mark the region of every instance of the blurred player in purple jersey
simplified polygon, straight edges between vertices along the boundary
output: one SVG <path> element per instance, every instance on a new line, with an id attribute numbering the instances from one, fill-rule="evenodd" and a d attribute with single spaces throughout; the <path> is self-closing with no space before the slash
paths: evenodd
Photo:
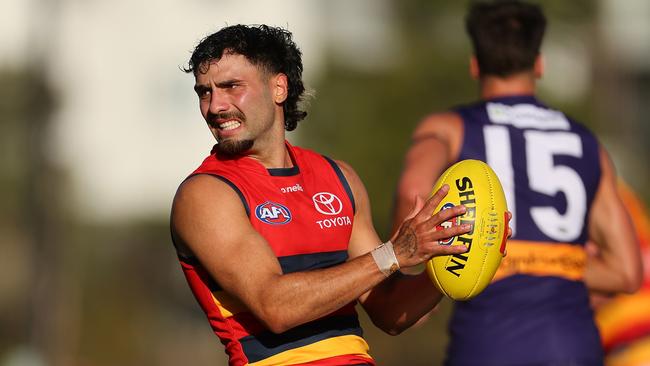
<path id="1" fill-rule="evenodd" d="M 454 162 L 465 159 L 477 159 L 487 162 L 500 178 L 512 216 L 510 224 L 513 232 L 505 257 L 493 282 L 481 295 L 469 301 L 455 303 L 449 329 L 451 337 L 445 364 L 454 366 L 565 365 L 603 365 L 603 350 L 589 301 L 589 292 L 614 293 L 632 293 L 640 287 L 641 265 L 638 245 L 630 218 L 617 192 L 615 169 L 607 152 L 590 131 L 563 113 L 547 106 L 536 97 L 536 81 L 544 72 L 540 50 L 546 24 L 545 16 L 539 6 L 517 1 L 473 2 L 466 19 L 466 27 L 472 42 L 474 52 L 470 60 L 470 75 L 479 82 L 480 97 L 478 101 L 426 117 L 415 129 L 399 183 L 394 218 L 395 227 L 403 220 L 415 196 L 427 197 L 440 173 Z M 599 256 L 586 257 L 585 246 L 588 239 L 599 246 Z"/>

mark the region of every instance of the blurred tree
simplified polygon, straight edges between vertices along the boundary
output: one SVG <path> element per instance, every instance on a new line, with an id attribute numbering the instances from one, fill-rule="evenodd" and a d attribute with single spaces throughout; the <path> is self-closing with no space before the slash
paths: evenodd
<path id="1" fill-rule="evenodd" d="M 4 259 L 8 261 L 7 266 L 2 266 L 3 278 L 9 283 L 3 287 L 10 302 L 4 305 L 19 311 L 2 312 L 2 331 L 10 333 L 0 338 L 4 352 L 12 347 L 21 346 L 34 353 L 35 357 L 47 360 L 54 365 L 66 365 L 76 343 L 75 334 L 75 281 L 68 281 L 74 274 L 74 258 L 69 256 L 72 248 L 63 240 L 66 223 L 66 217 L 61 204 L 64 197 L 61 184 L 63 177 L 48 157 L 48 140 L 50 116 L 55 104 L 54 94 L 43 75 L 35 70 L 0 70 L 0 109 L 3 122 L 0 126 L 0 145 L 3 149 L 0 160 L 0 199 L 4 203 L 0 212 L 0 224 L 4 234 L 0 239 Z"/>

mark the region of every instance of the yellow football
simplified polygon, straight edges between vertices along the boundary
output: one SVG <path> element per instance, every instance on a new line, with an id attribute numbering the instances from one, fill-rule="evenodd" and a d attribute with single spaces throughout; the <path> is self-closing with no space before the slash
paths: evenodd
<path id="1" fill-rule="evenodd" d="M 438 289 L 449 298 L 456 300 L 467 300 L 481 293 L 492 279 L 504 255 L 507 236 L 507 205 L 501 183 L 492 169 L 484 162 L 477 160 L 463 160 L 449 167 L 441 176 L 434 187 L 434 193 L 444 184 L 448 184 L 450 189 L 447 195 L 437 207 L 435 213 L 460 204 L 466 206 L 466 213 L 440 225 L 438 229 L 468 223 L 474 225 L 469 233 L 439 241 L 440 245 L 466 245 L 469 251 L 461 254 L 434 257 L 426 263 L 426 268 L 429 276 Z"/>

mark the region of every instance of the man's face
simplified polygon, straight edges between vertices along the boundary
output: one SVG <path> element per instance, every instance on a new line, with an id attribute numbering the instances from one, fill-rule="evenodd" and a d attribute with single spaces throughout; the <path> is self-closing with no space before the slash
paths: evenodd
<path id="1" fill-rule="evenodd" d="M 217 148 L 219 152 L 230 155 L 242 154 L 252 148 L 256 140 L 270 130 L 274 123 L 276 105 L 272 97 L 272 86 L 271 78 L 257 67 L 253 65 L 242 55 L 225 53 L 221 59 L 210 62 L 209 67 L 206 72 L 197 72 L 195 90 L 199 98 L 200 110 L 212 133 L 218 141 Z"/>

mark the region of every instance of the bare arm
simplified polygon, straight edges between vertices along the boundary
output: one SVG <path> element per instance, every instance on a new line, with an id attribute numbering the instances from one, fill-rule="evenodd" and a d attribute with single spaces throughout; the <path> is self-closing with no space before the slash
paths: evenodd
<path id="1" fill-rule="evenodd" d="M 178 242 L 190 248 L 210 274 L 225 290 L 239 299 L 273 332 L 282 332 L 293 327 L 324 316 L 355 300 L 374 286 L 385 280 L 384 274 L 380 272 L 371 255 L 366 252 L 343 264 L 325 269 L 287 274 L 283 274 L 277 259 L 266 241 L 251 225 L 238 196 L 228 185 L 211 176 L 197 175 L 187 180 L 180 188 L 174 200 L 172 211 L 172 233 Z M 426 212 L 422 211 L 419 222 L 413 224 L 415 246 L 412 237 L 402 234 L 396 238 L 398 257 L 399 263 L 406 267 L 416 265 L 436 254 L 452 254 L 463 252 L 462 248 L 452 247 L 438 248 L 432 246 L 432 242 L 440 235 L 452 236 L 457 234 L 452 229 L 432 234 L 436 226 L 429 222 L 436 203 Z M 375 237 L 363 237 L 370 242 L 364 245 L 371 249 L 380 242 L 375 233 Z"/>
<path id="2" fill-rule="evenodd" d="M 601 146 L 601 166 L 602 174 L 600 184 L 593 203 L 589 223 L 589 237 L 598 247 L 598 256 L 589 256 L 585 272 L 585 282 L 591 290 L 608 293 L 621 292 L 631 293 L 639 288 L 642 278 L 641 256 L 632 221 L 618 194 L 616 183 L 616 176 L 613 165 L 606 151 Z"/>
<path id="3" fill-rule="evenodd" d="M 404 160 L 402 173 L 398 183 L 395 206 L 393 213 L 392 233 L 396 232 L 400 224 L 410 211 L 412 207 L 416 196 L 425 199 L 432 193 L 431 191 L 437 179 L 444 170 L 457 159 L 461 146 L 463 130 L 462 119 L 455 113 L 448 113 L 432 114 L 422 121 L 413 133 L 411 146 L 408 151 Z"/>
<path id="4" fill-rule="evenodd" d="M 408 328 L 431 310 L 440 300 L 442 296 L 432 283 L 425 271 L 415 276 L 397 272 L 365 294 L 360 297 L 360 302 L 376 326 L 390 334 L 395 335 Z M 449 247 L 438 245 L 436 240 L 449 237 L 451 232 L 436 231 L 431 227 L 445 221 L 450 217 L 464 213 L 465 208 L 459 205 L 448 212 L 443 211 L 431 217 L 434 209 L 446 193 L 446 189 L 439 191 L 426 203 L 419 199 L 392 239 L 396 255 L 402 268 L 427 260 L 434 255 L 443 255 Z M 365 188 L 359 178 L 350 167 L 343 163 L 339 163 L 352 189 L 357 205 L 357 210 L 349 250 L 351 258 L 362 256 L 372 250 L 380 240 L 372 224 L 370 205 Z M 470 227 L 458 227 L 453 236 L 468 231 Z"/>

